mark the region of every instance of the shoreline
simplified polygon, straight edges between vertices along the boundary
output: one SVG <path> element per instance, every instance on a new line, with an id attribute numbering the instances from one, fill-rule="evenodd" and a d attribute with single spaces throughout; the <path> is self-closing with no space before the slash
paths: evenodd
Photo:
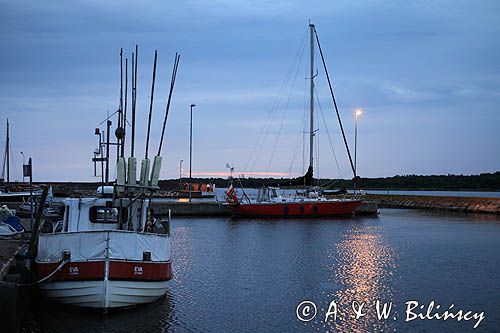
<path id="1" fill-rule="evenodd" d="M 469 213 L 500 214 L 500 198 L 488 197 L 442 196 L 407 195 L 389 194 L 367 194 L 366 198 L 371 201 L 376 202 L 380 207 L 391 208 L 404 208 L 413 209 L 434 210 L 455 211 Z"/>

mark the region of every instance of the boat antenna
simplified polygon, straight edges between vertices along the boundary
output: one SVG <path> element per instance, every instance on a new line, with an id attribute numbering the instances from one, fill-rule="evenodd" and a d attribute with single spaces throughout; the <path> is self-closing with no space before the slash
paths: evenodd
<path id="1" fill-rule="evenodd" d="M 339 112 L 336 101 L 333 91 L 331 82 L 322 50 L 317 32 L 315 31 L 314 31 L 316 38 L 323 65 L 326 75 L 331 95 L 335 109 L 337 117 L 340 127 L 344 142 L 354 176 L 355 182 L 357 177 L 356 172 L 351 155 L 346 137 L 343 127 Z"/>
<path id="2" fill-rule="evenodd" d="M 132 56 L 132 71 L 131 69 L 132 75 L 132 123 L 131 144 L 131 157 L 134 157 L 135 141 L 135 120 L 136 104 L 136 100 L 137 66 L 137 62 L 138 46 L 136 43 L 135 51 L 135 55 L 133 51 Z M 134 55 L 135 57 L 135 63 L 134 60 Z"/>
<path id="3" fill-rule="evenodd" d="M 126 58 L 125 61 L 125 86 L 124 103 L 123 124 L 123 135 L 121 149 L 121 157 L 124 157 L 125 146 L 126 134 L 127 114 L 127 106 L 128 78 L 128 58 Z"/>
<path id="4" fill-rule="evenodd" d="M 118 125 L 117 129 L 121 127 L 123 122 L 123 48 L 121 48 L 120 51 L 120 97 L 119 110 L 118 121 Z M 118 147 L 117 145 L 118 151 L 123 145 L 123 138 L 121 138 L 117 136 L 118 141 L 117 139 Z"/>
<path id="5" fill-rule="evenodd" d="M 170 89 L 167 103 L 163 125 L 161 135 L 157 156 L 160 156 L 161 151 L 163 142 L 167 119 L 170 107 L 171 99 L 175 83 L 177 71 L 178 66 L 180 58 L 180 54 L 176 53 L 174 63 L 174 65 L 171 78 Z"/>
<path id="6" fill-rule="evenodd" d="M 150 102 L 149 115 L 147 133 L 146 143 L 145 156 L 146 160 L 148 157 L 148 151 L 149 145 L 150 131 L 152 116 L 153 106 L 154 90 L 156 73 L 157 57 L 157 50 L 155 50 L 154 62 L 153 71 L 152 87 L 151 91 Z"/>

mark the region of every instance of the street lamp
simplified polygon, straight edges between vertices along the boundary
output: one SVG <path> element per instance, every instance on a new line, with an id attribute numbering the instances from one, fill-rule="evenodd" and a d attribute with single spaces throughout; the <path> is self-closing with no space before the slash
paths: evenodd
<path id="1" fill-rule="evenodd" d="M 355 143 L 354 162 L 354 169 L 355 177 L 357 177 L 357 135 L 358 121 L 358 117 L 364 112 L 360 109 L 356 109 L 354 114 L 355 116 Z"/>
<path id="2" fill-rule="evenodd" d="M 179 165 L 179 179 L 182 179 L 182 171 L 183 171 L 182 167 L 183 159 L 181 159 Z"/>
<path id="3" fill-rule="evenodd" d="M 23 152 L 21 150 L 20 154 L 22 155 L 23 159 L 23 183 L 25 180 L 25 174 L 24 170 L 25 160 L 25 156 Z"/>
<path id="4" fill-rule="evenodd" d="M 190 157 L 189 176 L 190 180 L 189 181 L 189 202 L 191 202 L 192 198 L 192 153 L 192 117 L 193 107 L 197 106 L 195 104 L 191 104 L 190 107 Z"/>

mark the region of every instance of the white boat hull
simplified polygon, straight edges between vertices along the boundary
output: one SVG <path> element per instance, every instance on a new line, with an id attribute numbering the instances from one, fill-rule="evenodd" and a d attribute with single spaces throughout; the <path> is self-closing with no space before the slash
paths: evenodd
<path id="1" fill-rule="evenodd" d="M 153 302 L 165 295 L 167 291 L 168 282 L 172 277 L 172 268 L 170 258 L 170 235 L 164 235 L 123 231 L 108 231 L 72 232 L 40 235 L 36 265 L 36 272 L 39 280 L 48 279 L 45 284 L 40 285 L 41 294 L 53 302 L 93 308 L 117 308 Z"/>
<path id="2" fill-rule="evenodd" d="M 40 287 L 41 294 L 48 299 L 56 303 L 73 305 L 82 307 L 97 308 L 118 308 L 153 302 L 166 295 L 169 281 L 122 281 L 118 280 L 112 281 L 106 280 L 104 281 L 61 281 L 48 283 L 47 285 Z"/>

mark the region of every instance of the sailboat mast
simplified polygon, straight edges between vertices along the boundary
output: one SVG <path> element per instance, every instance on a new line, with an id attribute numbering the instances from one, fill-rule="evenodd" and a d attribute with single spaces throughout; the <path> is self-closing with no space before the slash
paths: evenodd
<path id="1" fill-rule="evenodd" d="M 9 122 L 7 118 L 7 128 L 6 147 L 6 170 L 7 182 L 10 182 L 10 139 L 9 126 Z"/>
<path id="2" fill-rule="evenodd" d="M 313 157 L 314 135 L 314 31 L 315 27 L 314 24 L 309 24 L 310 32 L 310 139 L 309 146 L 310 144 L 309 155 L 309 169 L 312 170 L 313 166 Z"/>

